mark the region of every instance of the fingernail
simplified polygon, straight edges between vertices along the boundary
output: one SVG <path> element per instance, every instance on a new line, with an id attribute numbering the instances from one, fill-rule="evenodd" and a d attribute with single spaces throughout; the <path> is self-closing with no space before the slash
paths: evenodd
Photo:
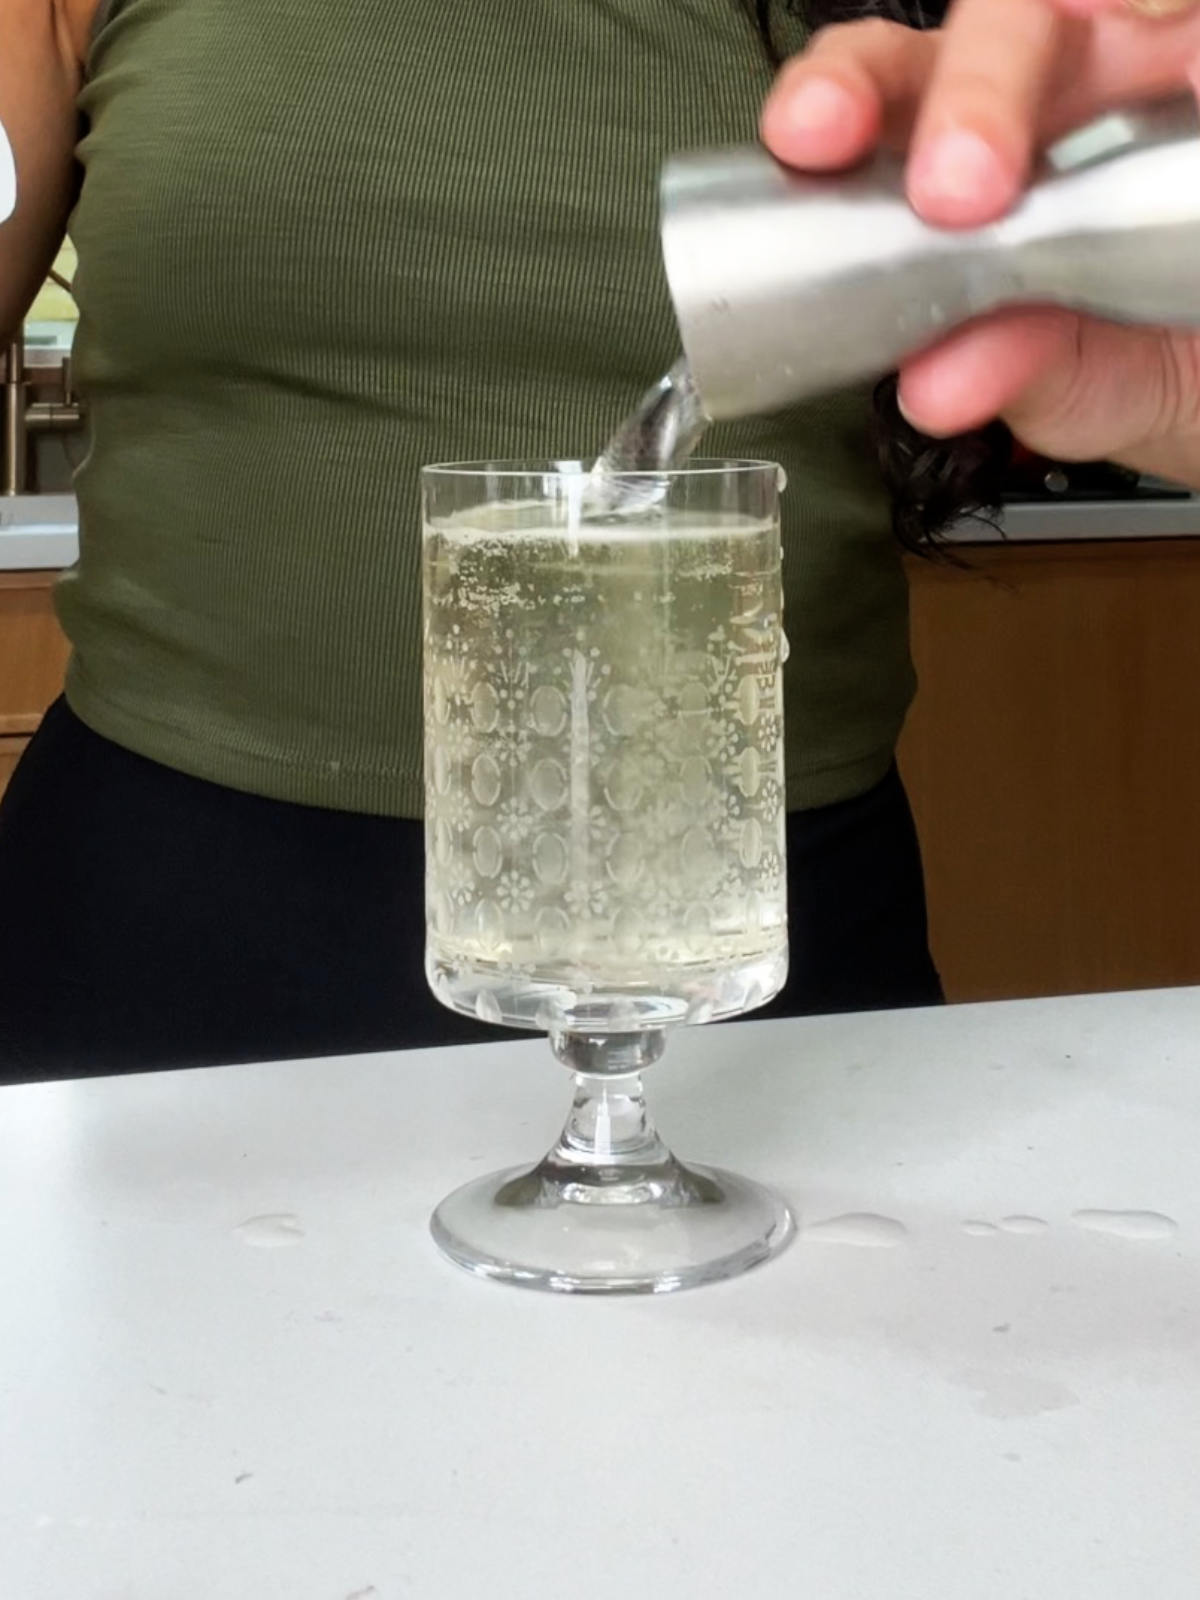
<path id="1" fill-rule="evenodd" d="M 909 177 L 910 190 L 921 200 L 960 203 L 993 203 L 1001 190 L 1010 187 L 1011 177 L 997 152 L 977 133 L 965 128 L 942 133 L 915 158 Z"/>
<path id="2" fill-rule="evenodd" d="M 845 87 L 831 79 L 809 78 L 787 97 L 781 108 L 781 121 L 785 122 L 790 131 L 803 134 L 817 134 L 839 128 L 855 115 L 857 109 L 854 97 Z"/>

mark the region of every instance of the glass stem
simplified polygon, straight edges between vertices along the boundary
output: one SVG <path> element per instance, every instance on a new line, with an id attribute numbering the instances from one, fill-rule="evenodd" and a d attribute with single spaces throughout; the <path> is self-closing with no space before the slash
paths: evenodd
<path id="1" fill-rule="evenodd" d="M 658 1135 L 646 1103 L 641 1072 L 661 1055 L 665 1040 L 661 1030 L 638 1033 L 603 1035 L 562 1034 L 551 1040 L 556 1055 L 574 1074 L 574 1098 L 564 1129 L 549 1160 L 610 1173 L 610 1181 L 619 1181 L 621 1169 L 643 1168 L 671 1161 L 670 1154 Z"/>
<path id="2" fill-rule="evenodd" d="M 681 1166 L 657 1134 L 645 1100 L 641 1072 L 660 1057 L 666 1041 L 662 1029 L 600 1036 L 566 1032 L 551 1039 L 556 1056 L 575 1074 L 572 1107 L 558 1142 L 535 1170 L 507 1186 L 505 1199 L 521 1203 L 643 1204 L 688 1205 L 720 1197 L 711 1182 Z"/>

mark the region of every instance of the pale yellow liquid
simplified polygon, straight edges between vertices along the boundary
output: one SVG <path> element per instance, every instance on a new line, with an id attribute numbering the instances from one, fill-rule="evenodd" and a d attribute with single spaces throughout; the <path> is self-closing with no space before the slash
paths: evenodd
<path id="1" fill-rule="evenodd" d="M 621 1027 L 657 1020 L 702 1020 L 747 1009 L 777 990 L 787 969 L 780 663 L 781 604 L 777 526 L 744 519 L 656 514 L 647 524 L 552 526 L 544 509 L 493 507 L 425 531 L 425 680 L 429 971 L 437 992 L 457 1008 L 520 1025 Z"/>

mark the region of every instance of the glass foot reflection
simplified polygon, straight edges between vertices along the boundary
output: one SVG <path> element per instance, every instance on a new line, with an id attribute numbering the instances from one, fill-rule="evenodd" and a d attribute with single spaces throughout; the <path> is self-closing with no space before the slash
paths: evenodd
<path id="1" fill-rule="evenodd" d="M 475 1274 L 529 1286 L 568 1292 L 664 1292 L 731 1277 L 779 1253 L 794 1235 L 793 1218 L 783 1201 L 765 1188 L 723 1170 L 680 1164 L 657 1136 L 645 1102 L 640 1072 L 661 1054 L 665 1036 L 659 1031 L 601 1035 L 565 1034 L 553 1041 L 557 1056 L 576 1073 L 572 1108 L 557 1144 L 537 1166 L 490 1175 L 460 1188 L 440 1204 L 431 1222 L 434 1239 L 449 1258 Z"/>

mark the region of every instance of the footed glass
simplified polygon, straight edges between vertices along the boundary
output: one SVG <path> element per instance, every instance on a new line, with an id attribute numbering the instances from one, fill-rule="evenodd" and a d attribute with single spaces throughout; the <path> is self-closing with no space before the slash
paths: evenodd
<path id="1" fill-rule="evenodd" d="M 543 1031 L 574 1078 L 573 1104 L 558 1145 L 537 1165 L 471 1182 L 441 1203 L 431 1223 L 436 1241 L 450 1258 L 479 1275 L 566 1291 L 663 1291 L 732 1275 L 778 1252 L 794 1231 L 788 1207 L 768 1190 L 717 1169 L 681 1165 L 659 1139 L 646 1107 L 640 1074 L 662 1054 L 668 1029 L 744 1014 L 779 992 L 787 969 L 781 666 L 783 657 L 777 467 L 766 462 L 695 462 L 669 473 L 620 475 L 597 501 L 579 464 L 474 464 L 425 468 L 423 479 L 427 980 L 443 1004 L 488 1022 Z"/>

